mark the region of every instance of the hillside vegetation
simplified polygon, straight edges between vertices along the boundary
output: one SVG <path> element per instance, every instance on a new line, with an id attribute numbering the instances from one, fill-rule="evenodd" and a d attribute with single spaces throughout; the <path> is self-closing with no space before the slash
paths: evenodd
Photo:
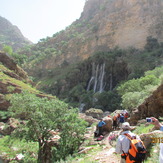
<path id="1" fill-rule="evenodd" d="M 92 56 L 82 62 L 75 63 L 70 65 L 66 62 L 58 67 L 53 69 L 43 70 L 35 73 L 35 81 L 38 82 L 38 88 L 46 92 L 54 95 L 76 107 L 80 107 L 80 104 L 84 104 L 84 110 L 92 107 L 112 111 L 116 109 L 125 108 L 125 105 L 120 106 L 121 100 L 120 96 L 117 94 L 116 87 L 122 83 L 128 80 L 140 78 L 147 70 L 152 70 L 158 66 L 163 65 L 163 50 L 162 43 L 158 43 L 157 39 L 150 37 L 147 39 L 147 43 L 143 50 L 140 50 L 132 48 L 126 49 L 122 49 L 116 48 L 107 52 L 98 52 Z M 143 96 L 146 97 L 150 94 Z M 100 77 L 103 75 L 103 78 Z"/>

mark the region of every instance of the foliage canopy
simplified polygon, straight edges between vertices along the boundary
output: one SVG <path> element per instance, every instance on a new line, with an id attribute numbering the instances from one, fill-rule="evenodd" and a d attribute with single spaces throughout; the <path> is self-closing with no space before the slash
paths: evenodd
<path id="1" fill-rule="evenodd" d="M 23 138 L 28 141 L 37 141 L 39 145 L 38 158 L 38 162 L 46 161 L 46 157 L 45 154 L 47 149 L 48 143 L 51 137 L 50 131 L 59 131 L 59 135 L 60 137 L 59 142 L 59 146 L 55 148 L 54 153 L 58 153 L 55 155 L 53 155 L 55 160 L 64 158 L 68 155 L 76 151 L 83 140 L 83 135 L 85 132 L 86 126 L 86 122 L 78 117 L 78 111 L 74 108 L 69 109 L 69 106 L 65 103 L 57 99 L 53 100 L 50 100 L 46 98 L 41 98 L 37 97 L 33 94 L 26 92 L 19 94 L 14 94 L 11 99 L 11 105 L 10 109 L 9 109 L 14 117 L 21 117 L 22 119 L 26 119 L 26 123 L 21 125 L 15 132 L 14 135 L 18 137 Z M 75 135 L 75 138 L 71 139 L 69 138 Z"/>

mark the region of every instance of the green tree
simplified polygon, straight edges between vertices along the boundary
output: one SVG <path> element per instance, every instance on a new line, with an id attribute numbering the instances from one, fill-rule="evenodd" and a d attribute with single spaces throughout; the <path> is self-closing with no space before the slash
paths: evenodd
<path id="1" fill-rule="evenodd" d="M 119 95 L 121 95 L 122 99 L 122 104 L 121 102 L 122 107 L 129 109 L 131 109 L 138 106 L 139 105 L 151 94 L 152 94 L 153 91 L 157 89 L 157 87 L 161 84 L 162 80 L 162 67 L 158 67 L 153 70 L 145 72 L 145 76 L 142 77 L 137 79 L 133 79 L 126 82 L 117 87 L 117 92 L 118 90 Z"/>
<path id="2" fill-rule="evenodd" d="M 148 36 L 146 40 L 147 42 L 144 48 L 148 51 L 151 51 L 158 48 L 160 46 L 157 39 L 156 38 L 152 38 L 152 36 L 149 36 L 149 38 Z"/>
<path id="3" fill-rule="evenodd" d="M 9 54 L 12 55 L 13 51 L 12 47 L 7 45 L 5 45 L 4 44 L 3 49 L 4 52 Z"/>
<path id="4" fill-rule="evenodd" d="M 83 139 L 83 134 L 84 136 L 86 126 L 86 122 L 78 118 L 78 113 L 76 109 L 69 109 L 67 104 L 57 99 L 49 100 L 46 98 L 41 98 L 37 97 L 33 94 L 26 92 L 24 92 L 20 94 L 15 94 L 10 98 L 11 106 L 9 109 L 13 116 L 19 118 L 17 117 L 26 118 L 26 123 L 21 125 L 17 130 L 15 130 L 14 136 L 18 137 L 23 138 L 28 141 L 37 141 L 39 145 L 38 158 L 38 163 L 42 163 L 50 160 L 46 160 L 49 159 L 47 155 L 47 151 L 49 150 L 49 146 L 48 142 L 50 139 L 51 135 L 49 131 L 53 130 L 54 131 L 59 130 L 60 135 L 59 144 L 55 149 L 56 156 L 54 156 L 55 160 L 64 158 L 68 155 L 76 151 Z M 49 156 L 52 160 L 51 149 L 50 148 L 50 152 L 48 152 Z M 69 140 L 72 135 L 74 136 L 73 140 Z"/>

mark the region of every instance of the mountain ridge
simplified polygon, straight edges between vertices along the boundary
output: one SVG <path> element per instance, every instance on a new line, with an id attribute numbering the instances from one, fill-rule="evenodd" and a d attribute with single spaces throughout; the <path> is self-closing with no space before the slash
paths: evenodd
<path id="1" fill-rule="evenodd" d="M 5 18 L 0 16 L 0 48 L 3 48 L 4 45 L 8 45 L 12 47 L 14 51 L 15 50 L 19 50 L 17 49 L 21 48 L 26 45 L 30 45 L 33 44 L 33 43 L 23 36 L 23 35 L 18 27 L 14 25 L 9 21 Z"/>
<path id="2" fill-rule="evenodd" d="M 75 21 L 68 27 L 66 29 L 59 32 L 50 37 L 43 39 L 37 44 L 32 47 L 30 52 L 24 52 L 30 56 L 35 55 L 36 52 L 38 56 L 49 48 L 53 49 L 50 55 L 46 55 L 46 59 L 39 60 L 39 62 L 35 62 L 38 71 L 41 67 L 45 67 L 47 69 L 51 69 L 56 67 L 62 64 L 66 61 L 67 63 L 72 64 L 86 59 L 95 53 L 99 51 L 108 51 L 118 46 L 123 49 L 132 47 L 134 48 L 143 49 L 146 43 L 147 37 L 152 36 L 150 37 L 156 38 L 159 42 L 163 42 L 163 33 L 161 29 L 163 28 L 163 21 L 161 18 L 163 14 L 162 8 L 163 6 L 163 1 L 161 0 L 148 1 L 146 0 L 141 1 L 135 0 L 130 1 L 128 0 L 120 0 L 116 1 L 108 0 L 88 0 L 85 4 L 84 9 L 79 19 Z M 35 51 L 34 53 L 31 51 Z"/>

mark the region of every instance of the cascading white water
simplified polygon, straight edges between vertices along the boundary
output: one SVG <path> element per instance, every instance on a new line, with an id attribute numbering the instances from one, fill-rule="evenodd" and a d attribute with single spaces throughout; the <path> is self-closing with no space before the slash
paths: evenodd
<path id="1" fill-rule="evenodd" d="M 104 84 L 105 68 L 105 63 L 104 63 L 101 65 L 98 64 L 96 67 L 94 62 L 92 65 L 92 75 L 90 79 L 87 87 L 87 91 L 91 90 L 92 88 L 95 94 L 95 92 L 99 92 L 102 93 L 104 89 Z"/>
<path id="2" fill-rule="evenodd" d="M 84 103 L 81 103 L 79 107 L 80 114 L 81 113 L 82 113 L 84 109 L 85 105 Z"/>

